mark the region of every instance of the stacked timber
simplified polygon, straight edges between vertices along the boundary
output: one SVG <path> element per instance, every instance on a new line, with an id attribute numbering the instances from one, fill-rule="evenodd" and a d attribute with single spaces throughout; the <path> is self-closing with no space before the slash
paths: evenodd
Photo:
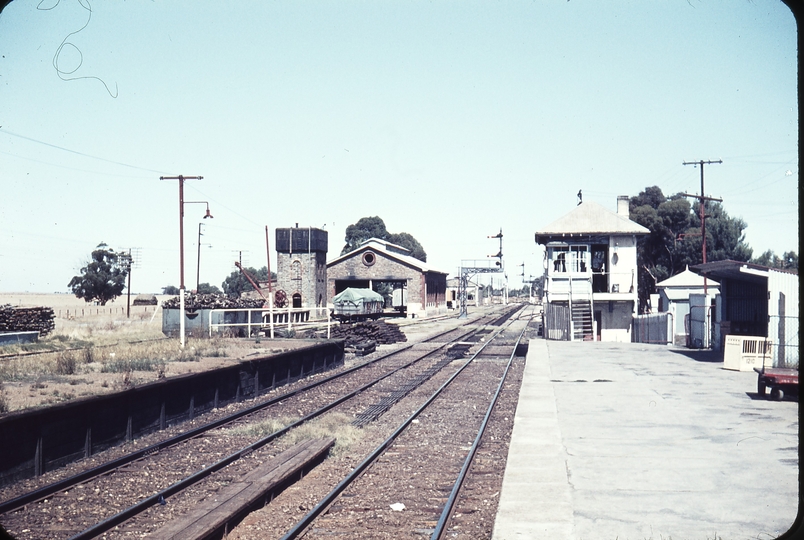
<path id="1" fill-rule="evenodd" d="M 383 320 L 378 320 L 374 321 L 370 321 L 351 323 L 343 323 L 333 327 L 330 334 L 333 339 L 345 339 L 345 347 L 350 348 L 369 341 L 372 341 L 379 344 L 389 344 L 408 341 L 406 337 L 402 331 L 396 325 L 388 324 Z"/>
<path id="2" fill-rule="evenodd" d="M 186 293 L 185 298 L 185 310 L 208 309 L 225 309 L 248 308 L 262 308 L 264 304 L 264 299 L 233 298 L 219 294 L 198 294 Z M 166 309 L 180 309 L 180 300 L 178 296 L 167 300 L 162 303 L 162 307 Z"/>
<path id="3" fill-rule="evenodd" d="M 157 305 L 158 301 L 155 295 L 140 294 L 133 300 L 132 305 L 136 306 L 151 305 Z"/>
<path id="4" fill-rule="evenodd" d="M 10 332 L 37 331 L 42 335 L 46 335 L 55 329 L 55 316 L 52 308 L 46 307 L 18 308 L 9 304 L 0 306 L 0 332 Z"/>

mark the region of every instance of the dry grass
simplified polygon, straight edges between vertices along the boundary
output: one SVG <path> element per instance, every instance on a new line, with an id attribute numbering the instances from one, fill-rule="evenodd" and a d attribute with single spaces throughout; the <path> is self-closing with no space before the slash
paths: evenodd
<path id="1" fill-rule="evenodd" d="M 23 352 L 32 353 L 0 360 L 0 381 L 24 380 L 63 375 L 77 375 L 94 372 L 109 373 L 118 373 L 126 371 L 162 371 L 163 375 L 167 365 L 173 362 L 196 362 L 202 357 L 225 357 L 227 344 L 223 338 L 218 338 L 188 341 L 188 346 L 182 350 L 175 339 L 166 339 L 161 335 L 140 342 L 120 341 L 121 335 L 113 329 L 104 333 L 96 332 L 94 336 L 87 336 L 74 340 L 58 335 L 42 341 L 38 350 Z M 54 346 L 46 347 L 50 341 Z M 3 354 L 8 354 L 4 348 Z"/>
<path id="2" fill-rule="evenodd" d="M 351 424 L 353 418 L 342 413 L 333 413 L 317 418 L 290 431 L 284 439 L 290 446 L 306 440 L 327 437 L 336 437 L 336 443 L 331 452 L 332 457 L 339 457 L 348 451 L 352 445 L 358 442 L 362 437 L 363 431 Z"/>
<path id="3" fill-rule="evenodd" d="M 9 404 L 7 399 L 5 395 L 5 390 L 1 381 L 0 384 L 0 414 L 4 413 L 9 411 Z"/>
<path id="4" fill-rule="evenodd" d="M 234 364 L 258 350 L 264 354 L 278 353 L 298 345 L 266 341 L 262 344 L 240 339 L 189 337 L 183 350 L 176 338 L 167 339 L 161 332 L 162 320 L 159 306 L 131 306 L 131 318 L 127 318 L 118 298 L 116 307 L 111 302 L 104 314 L 66 319 L 57 315 L 55 332 L 31 344 L 0 346 L 0 399 L 0 413 L 61 402 L 74 397 L 102 394 L 181 374 L 204 371 Z M 87 305 L 71 295 L 18 295 L 0 294 L 0 303 L 24 307 L 46 306 L 75 313 L 78 306 Z M 102 308 L 92 306 L 84 309 L 88 313 Z"/>
<path id="5" fill-rule="evenodd" d="M 262 438 L 275 432 L 281 430 L 300 419 L 296 417 L 281 417 L 279 418 L 273 418 L 243 426 L 239 426 L 226 430 L 227 433 L 236 436 L 245 436 L 251 438 Z"/>
<path id="6" fill-rule="evenodd" d="M 293 429 L 282 437 L 282 446 L 289 447 L 307 440 L 328 437 L 336 437 L 336 443 L 331 452 L 332 457 L 339 457 L 348 451 L 350 447 L 362 438 L 362 430 L 352 425 L 352 418 L 342 413 L 331 413 L 305 423 Z M 250 438 L 261 438 L 280 430 L 297 421 L 300 418 L 288 417 L 280 417 L 230 429 L 228 433 L 235 436 L 246 436 Z"/>

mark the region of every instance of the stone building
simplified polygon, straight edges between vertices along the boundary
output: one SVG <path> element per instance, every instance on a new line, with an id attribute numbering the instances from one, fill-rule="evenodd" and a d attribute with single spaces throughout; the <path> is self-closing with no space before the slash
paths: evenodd
<path id="1" fill-rule="evenodd" d="M 298 224 L 293 228 L 276 228 L 275 244 L 277 253 L 277 289 L 284 291 L 288 301 L 292 307 L 302 308 L 325 307 L 327 302 L 327 269 L 326 258 L 328 247 L 328 231 L 316 228 L 299 228 Z"/>
<path id="2" fill-rule="evenodd" d="M 428 316 L 446 313 L 446 273 L 429 268 L 425 263 L 410 256 L 410 251 L 405 248 L 377 238 L 371 238 L 354 250 L 327 263 L 327 301 L 331 302 L 333 297 L 348 287 L 359 288 L 368 288 L 379 292 L 378 289 L 393 290 L 395 308 L 399 298 L 405 298 L 407 316 Z"/>

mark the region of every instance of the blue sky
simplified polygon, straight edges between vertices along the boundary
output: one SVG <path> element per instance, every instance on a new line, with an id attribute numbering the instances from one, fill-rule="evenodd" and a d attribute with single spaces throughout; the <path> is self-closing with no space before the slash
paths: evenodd
<path id="1" fill-rule="evenodd" d="M 700 193 L 700 170 L 681 162 L 723 159 L 723 164 L 705 167 L 706 195 L 723 198 L 726 212 L 747 222 L 746 239 L 755 252 L 798 250 L 798 132 L 796 23 L 781 1 L 621 1 L 395 2 L 331 1 L 216 2 L 12 0 L 0 17 L 0 292 L 62 292 L 101 240 L 117 249 L 140 248 L 141 259 L 131 278 L 133 292 L 155 292 L 179 282 L 178 187 L 159 176 L 204 176 L 203 180 L 186 182 L 185 199 L 208 201 L 214 218 L 203 222 L 200 280 L 220 286 L 242 251 L 244 263 L 257 268 L 266 264 L 265 230 L 296 225 L 327 228 L 331 259 L 339 255 L 346 227 L 364 216 L 382 216 L 390 232 L 409 232 L 423 244 L 431 266 L 454 275 L 462 259 L 482 259 L 497 252 L 497 242 L 486 238 L 502 229 L 509 285 L 520 287 L 523 262 L 526 274 L 540 274 L 543 254 L 534 242 L 534 232 L 575 208 L 577 190 L 614 211 L 617 195 L 633 195 L 656 184 L 666 193 Z M 189 204 L 185 216 L 186 285 L 195 286 L 198 227 L 205 206 Z"/>

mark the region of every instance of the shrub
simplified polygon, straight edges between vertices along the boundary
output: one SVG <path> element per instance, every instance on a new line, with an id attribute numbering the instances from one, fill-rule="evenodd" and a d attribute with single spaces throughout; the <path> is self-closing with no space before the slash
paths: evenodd
<path id="1" fill-rule="evenodd" d="M 58 354 L 56 360 L 56 373 L 63 375 L 73 375 L 76 371 L 76 359 L 72 351 L 65 351 Z"/>
<path id="2" fill-rule="evenodd" d="M 2 382 L 0 382 L 0 415 L 9 411 L 9 403 L 5 395 L 4 388 Z"/>

